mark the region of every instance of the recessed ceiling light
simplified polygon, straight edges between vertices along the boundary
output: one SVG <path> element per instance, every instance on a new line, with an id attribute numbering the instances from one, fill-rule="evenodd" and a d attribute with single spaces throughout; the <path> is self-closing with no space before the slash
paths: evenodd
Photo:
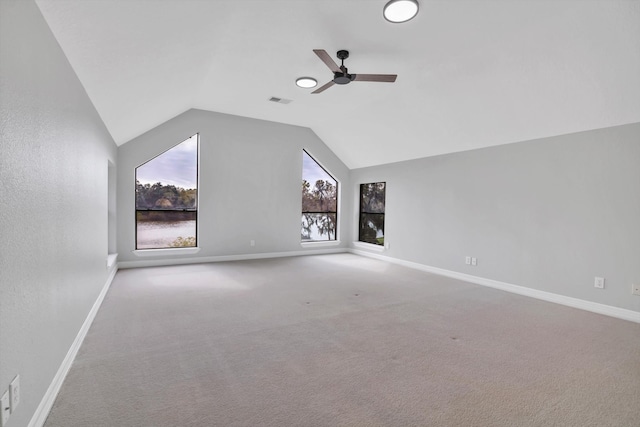
<path id="1" fill-rule="evenodd" d="M 390 22 L 395 23 L 402 23 L 410 20 L 417 15 L 419 7 L 417 0 L 390 0 L 385 6 L 383 12 L 384 18 Z"/>
<path id="2" fill-rule="evenodd" d="M 296 84 L 298 87 L 305 88 L 312 88 L 316 86 L 318 81 L 313 78 L 309 77 L 301 77 L 296 80 Z"/>

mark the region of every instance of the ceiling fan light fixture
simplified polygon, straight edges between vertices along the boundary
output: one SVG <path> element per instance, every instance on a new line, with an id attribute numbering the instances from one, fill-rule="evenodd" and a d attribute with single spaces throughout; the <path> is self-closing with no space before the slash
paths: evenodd
<path id="1" fill-rule="evenodd" d="M 419 8 L 418 0 L 390 0 L 385 6 L 383 10 L 383 15 L 386 20 L 393 23 L 401 23 L 409 21 L 417 15 Z"/>
<path id="2" fill-rule="evenodd" d="M 310 88 L 317 86 L 317 80 L 313 78 L 309 77 L 301 77 L 297 79 L 296 80 L 296 84 L 298 87 L 307 89 Z"/>

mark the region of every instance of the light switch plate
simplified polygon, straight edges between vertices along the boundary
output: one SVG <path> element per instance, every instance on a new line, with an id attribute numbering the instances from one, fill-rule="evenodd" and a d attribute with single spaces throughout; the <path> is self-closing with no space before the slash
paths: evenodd
<path id="1" fill-rule="evenodd" d="M 11 412 L 13 413 L 16 409 L 20 402 L 20 377 L 21 376 L 17 375 L 10 384 L 9 390 L 11 406 Z"/>

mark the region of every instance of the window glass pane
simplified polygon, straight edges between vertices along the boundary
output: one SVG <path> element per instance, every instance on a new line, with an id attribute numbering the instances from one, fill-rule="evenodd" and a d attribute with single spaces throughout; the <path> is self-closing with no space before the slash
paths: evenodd
<path id="1" fill-rule="evenodd" d="M 187 212 L 137 211 L 137 249 L 147 249 L 177 247 L 196 247 L 196 225 L 195 212 Z"/>
<path id="2" fill-rule="evenodd" d="M 329 213 L 325 214 L 321 213 L 302 213 L 302 224 L 301 237 L 303 241 L 321 241 L 336 240 L 336 229 L 337 217 L 335 213 Z"/>
<path id="3" fill-rule="evenodd" d="M 197 232 L 197 189 L 198 167 L 198 136 L 197 134 L 136 168 L 136 249 L 152 249 L 176 247 L 195 247 Z"/>
<path id="4" fill-rule="evenodd" d="M 359 231 L 359 241 L 380 245 L 384 245 L 384 222 L 386 187 L 386 183 L 383 182 L 379 183 L 360 184 L 360 208 Z"/>
<path id="5" fill-rule="evenodd" d="M 308 241 L 336 240 L 337 230 L 337 199 L 338 185 L 336 180 L 325 170 L 307 153 L 303 151 L 302 199 L 301 240 Z"/>

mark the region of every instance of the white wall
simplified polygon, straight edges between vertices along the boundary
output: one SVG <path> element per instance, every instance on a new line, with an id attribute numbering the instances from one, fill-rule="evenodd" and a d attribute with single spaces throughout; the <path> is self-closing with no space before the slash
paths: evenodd
<path id="1" fill-rule="evenodd" d="M 150 258 L 140 258 L 133 254 L 135 247 L 135 168 L 196 133 L 200 134 L 199 200 L 198 221 L 198 244 L 200 252 L 179 257 L 193 259 L 219 256 L 308 251 L 316 248 L 302 247 L 300 241 L 302 150 L 306 150 L 339 181 L 341 219 L 338 223 L 340 244 L 331 248 L 345 248 L 350 234 L 350 201 L 349 170 L 310 129 L 306 128 L 200 110 L 190 110 L 123 145 L 118 148 L 118 164 L 117 211 L 119 260 L 125 263 L 146 261 Z M 157 257 L 153 260 L 176 259 L 173 255 Z M 250 246 L 250 240 L 255 240 L 255 247 Z"/>
<path id="2" fill-rule="evenodd" d="M 357 221 L 359 183 L 387 181 L 385 239 L 391 246 L 383 255 L 398 259 L 635 311 L 640 311 L 640 297 L 631 295 L 631 284 L 640 282 L 640 123 L 397 163 L 351 171 L 353 220 Z M 594 276 L 606 277 L 606 288 L 602 290 L 594 288 Z M 475 267 L 465 265 L 465 256 L 477 257 L 479 264 Z M 357 240 L 357 227 L 353 226 L 352 240 Z"/>
<path id="3" fill-rule="evenodd" d="M 17 373 L 21 376 L 21 402 L 9 421 L 8 427 L 27 425 L 51 382 L 107 279 L 107 166 L 110 159 L 115 165 L 116 147 L 34 2 L 29 0 L 1 0 L 0 6 L 0 199 L 3 203 L 0 216 L 0 393 L 4 391 Z"/>

